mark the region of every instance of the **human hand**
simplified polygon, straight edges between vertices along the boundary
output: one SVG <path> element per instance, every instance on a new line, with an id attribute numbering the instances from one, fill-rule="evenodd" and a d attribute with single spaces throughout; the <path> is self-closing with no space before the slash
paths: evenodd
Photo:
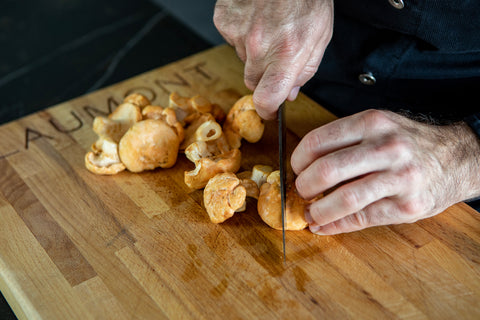
<path id="1" fill-rule="evenodd" d="M 294 100 L 300 89 L 316 72 L 333 33 L 333 0 L 257 0 L 253 1 L 227 0 L 218 0 L 215 7 L 214 16 L 214 23 L 219 31 L 228 43 L 235 47 L 238 56 L 245 63 L 244 80 L 247 87 L 254 92 L 253 97 L 258 114 L 265 119 L 274 119 L 280 104 L 285 100 Z"/>
<path id="2" fill-rule="evenodd" d="M 322 198 L 312 203 L 305 215 L 312 232 L 324 235 L 355 231 L 373 226 L 414 222 L 437 214 L 454 204 L 480 195 L 480 178 L 478 174 L 480 167 L 480 144 L 478 139 L 465 123 L 442 126 L 431 125 L 415 121 L 390 111 L 369 110 L 337 120 L 314 130 L 306 135 L 293 152 L 291 160 L 292 168 L 297 175 L 296 186 L 300 196 L 310 199 L 332 188 L 333 190 Z"/>

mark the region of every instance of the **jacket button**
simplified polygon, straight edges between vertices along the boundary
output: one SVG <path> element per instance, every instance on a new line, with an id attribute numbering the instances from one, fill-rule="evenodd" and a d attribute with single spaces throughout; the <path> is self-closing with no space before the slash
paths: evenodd
<path id="1" fill-rule="evenodd" d="M 367 73 L 363 73 L 358 76 L 359 81 L 363 84 L 366 85 L 373 85 L 376 83 L 376 79 L 373 75 L 372 73 L 368 72 Z"/>
<path id="2" fill-rule="evenodd" d="M 394 8 L 399 9 L 403 9 L 404 7 L 404 1 L 402 0 L 388 0 L 389 2 Z"/>

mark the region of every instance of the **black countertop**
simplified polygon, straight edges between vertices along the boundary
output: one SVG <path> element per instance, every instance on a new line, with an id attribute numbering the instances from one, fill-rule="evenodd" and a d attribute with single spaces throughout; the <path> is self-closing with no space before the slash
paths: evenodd
<path id="1" fill-rule="evenodd" d="M 146 0 L 68 0 L 19 1 L 13 0 L 3 0 L 0 4 L 0 106 L 0 124 L 8 122 L 45 108 L 169 63 L 211 47 L 209 43 L 183 24 L 163 8 Z M 0 319 L 4 320 L 17 319 L 3 298 L 0 294 Z"/>
<path id="2" fill-rule="evenodd" d="M 129 0 L 125 1 L 105 0 L 45 0 L 41 1 L 27 0 L 20 2 L 13 0 L 4 0 L 0 6 L 0 45 L 2 49 L 0 55 L 0 124 L 16 119 L 33 112 L 145 72 L 211 47 L 209 43 L 198 36 L 161 7 L 146 0 Z"/>

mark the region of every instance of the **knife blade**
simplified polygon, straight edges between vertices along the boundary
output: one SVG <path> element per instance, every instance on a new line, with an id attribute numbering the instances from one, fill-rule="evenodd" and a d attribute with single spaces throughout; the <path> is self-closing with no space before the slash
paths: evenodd
<path id="1" fill-rule="evenodd" d="M 286 264 L 286 239 L 285 235 L 286 209 L 286 133 L 285 110 L 285 101 L 280 106 L 278 110 L 278 132 L 279 154 L 280 180 L 281 204 L 281 215 L 282 229 L 283 251 L 283 260 Z"/>

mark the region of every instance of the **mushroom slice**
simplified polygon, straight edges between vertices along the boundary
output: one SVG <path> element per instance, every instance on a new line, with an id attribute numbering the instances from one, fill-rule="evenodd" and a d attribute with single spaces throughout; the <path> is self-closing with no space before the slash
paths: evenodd
<path id="1" fill-rule="evenodd" d="M 274 169 L 270 166 L 266 165 L 255 165 L 252 170 L 251 178 L 257 185 L 259 189 L 267 180 L 267 178 L 273 170 Z"/>
<path id="2" fill-rule="evenodd" d="M 189 124 L 185 129 L 185 138 L 180 147 L 180 150 L 184 150 L 191 144 L 197 141 L 209 141 L 218 139 L 222 134 L 222 129 L 220 125 L 216 122 L 214 117 L 209 113 L 195 113 L 184 119 Z"/>
<path id="3" fill-rule="evenodd" d="M 125 170 L 125 166 L 120 161 L 118 154 L 118 148 L 117 144 L 113 142 L 106 139 L 99 139 L 92 147 L 93 151 L 88 152 L 85 156 L 85 165 L 88 170 L 94 173 L 104 175 L 112 175 Z"/>
<path id="4" fill-rule="evenodd" d="M 264 123 L 256 111 L 253 102 L 253 95 L 246 95 L 239 99 L 233 106 L 228 113 L 224 124 L 223 129 L 229 143 L 232 148 L 240 148 L 241 144 L 241 139 L 243 138 L 249 142 L 254 143 L 259 141 L 263 135 L 264 129 Z"/>
<path id="5" fill-rule="evenodd" d="M 261 187 L 257 205 L 258 213 L 264 222 L 271 227 L 278 230 L 282 230 L 281 207 L 280 182 L 280 175 L 278 170 L 272 172 L 268 177 L 266 182 Z M 304 214 L 306 206 L 308 202 L 300 197 L 294 188 L 287 188 L 286 213 L 285 230 L 302 230 L 308 226 Z"/>
<path id="6" fill-rule="evenodd" d="M 195 169 L 191 171 L 186 171 L 184 175 L 184 180 L 187 186 L 194 189 L 199 189 L 204 188 L 210 179 L 219 173 L 228 172 L 236 172 L 240 169 L 241 154 L 239 149 L 233 149 L 228 151 L 222 150 L 218 147 L 217 140 L 213 141 L 198 141 L 189 145 L 185 151 L 185 154 L 189 160 L 195 163 Z M 221 141 L 223 139 L 216 139 Z"/>
<path id="7" fill-rule="evenodd" d="M 134 124 L 125 134 L 120 141 L 119 146 L 119 155 L 122 162 L 129 171 L 136 172 L 158 168 L 156 167 L 168 168 L 172 167 L 176 162 L 180 140 L 175 130 L 164 121 L 161 120 L 147 119 Z"/>
<path id="8" fill-rule="evenodd" d="M 204 204 L 211 221 L 215 223 L 220 223 L 233 216 L 236 211 L 244 206 L 246 200 L 247 192 L 244 186 L 242 186 L 240 179 L 237 178 L 234 173 L 228 172 L 224 172 L 216 175 L 210 179 L 205 187 L 204 194 Z"/>
<path id="9" fill-rule="evenodd" d="M 141 108 L 143 109 L 145 107 L 152 104 L 151 103 L 150 100 L 143 95 L 138 93 L 133 93 L 125 97 L 123 102 L 126 103 L 130 103 L 136 105 Z"/>

